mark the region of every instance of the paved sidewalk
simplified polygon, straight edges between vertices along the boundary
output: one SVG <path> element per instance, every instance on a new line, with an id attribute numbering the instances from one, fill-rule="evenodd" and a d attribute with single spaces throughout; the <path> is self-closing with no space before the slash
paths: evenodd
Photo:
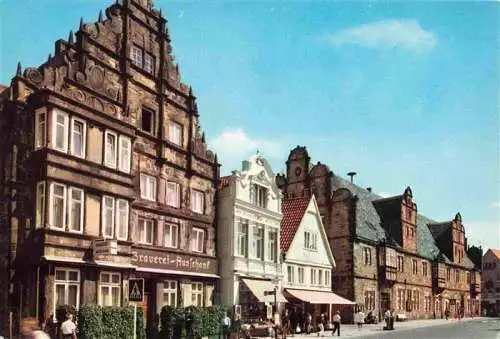
<path id="1" fill-rule="evenodd" d="M 412 320 L 401 322 L 395 322 L 394 325 L 395 330 L 390 332 L 402 331 L 433 326 L 445 325 L 446 324 L 462 322 L 467 322 L 473 320 L 484 319 L 479 317 L 473 318 L 462 318 L 461 320 L 455 319 L 448 319 L 450 320 L 440 319 Z M 358 329 L 356 325 L 351 324 L 341 325 L 341 333 L 340 337 L 357 337 L 378 334 L 385 332 L 382 329 L 386 322 L 381 322 L 375 325 L 363 325 L 362 329 Z M 304 339 L 318 338 L 317 332 L 312 334 L 296 334 L 293 336 L 287 336 L 287 338 Z M 332 338 L 337 338 L 337 334 L 333 337 L 331 329 L 324 333 L 324 338 Z"/>

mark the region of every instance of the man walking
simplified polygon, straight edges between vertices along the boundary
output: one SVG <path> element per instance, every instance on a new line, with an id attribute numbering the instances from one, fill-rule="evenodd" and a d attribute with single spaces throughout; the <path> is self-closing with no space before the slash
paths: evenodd
<path id="1" fill-rule="evenodd" d="M 337 310 L 332 320 L 333 324 L 333 329 L 332 336 L 334 336 L 336 332 L 338 332 L 338 336 L 340 336 L 340 327 L 341 319 L 340 312 Z"/>
<path id="2" fill-rule="evenodd" d="M 231 321 L 227 313 L 228 312 L 226 312 L 224 317 L 222 327 L 223 325 L 223 333 L 224 339 L 229 339 L 230 337 L 230 331 Z"/>

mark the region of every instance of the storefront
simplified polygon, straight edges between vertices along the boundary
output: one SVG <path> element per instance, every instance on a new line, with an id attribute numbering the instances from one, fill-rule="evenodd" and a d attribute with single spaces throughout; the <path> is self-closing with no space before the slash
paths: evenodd
<path id="1" fill-rule="evenodd" d="M 192 306 L 205 307 L 212 306 L 214 301 L 214 291 L 218 277 L 216 259 L 212 257 L 198 256 L 163 251 L 159 249 L 151 249 L 133 248 L 132 253 L 132 262 L 136 267 L 134 277 L 144 278 L 145 284 L 145 295 L 144 302 L 139 305 L 145 311 L 148 329 L 156 324 L 160 313 L 163 306 L 185 307 Z"/>
<path id="2" fill-rule="evenodd" d="M 239 291 L 238 298 L 242 320 L 246 323 L 256 323 L 271 319 L 276 301 L 279 310 L 281 305 L 288 302 L 281 292 L 279 287 L 269 280 L 265 280 L 245 278 L 239 278 Z M 276 291 L 276 299 L 272 293 Z"/>

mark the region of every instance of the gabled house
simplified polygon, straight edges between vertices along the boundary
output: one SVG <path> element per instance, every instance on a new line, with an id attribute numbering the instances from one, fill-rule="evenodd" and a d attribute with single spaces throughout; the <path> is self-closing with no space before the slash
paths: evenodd
<path id="1" fill-rule="evenodd" d="M 482 299 L 483 307 L 487 315 L 492 316 L 498 316 L 500 313 L 500 250 L 496 249 L 488 249 L 482 259 L 482 273 L 483 271 Z"/>
<path id="2" fill-rule="evenodd" d="M 283 258 L 284 279 L 283 283 L 284 293 L 291 303 L 312 314 L 314 319 L 321 313 L 328 315 L 328 319 L 331 319 L 331 305 L 350 305 L 354 303 L 333 293 L 331 283 L 332 271 L 335 267 L 335 260 L 331 251 L 316 200 L 314 196 L 308 197 L 298 197 L 285 200 L 282 205 L 283 218 L 281 225 L 281 237 L 280 246 Z"/>

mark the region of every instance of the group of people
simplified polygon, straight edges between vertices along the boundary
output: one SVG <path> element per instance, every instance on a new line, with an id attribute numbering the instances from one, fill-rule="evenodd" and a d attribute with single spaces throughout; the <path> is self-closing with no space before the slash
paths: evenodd
<path id="1" fill-rule="evenodd" d="M 298 333 L 305 333 L 309 334 L 314 332 L 313 319 L 311 313 L 305 313 L 300 308 L 298 312 L 293 308 L 290 313 L 286 308 L 282 317 L 282 323 L 283 333 L 285 336 L 289 334 L 292 335 Z M 319 336 L 323 336 L 326 330 L 333 328 L 333 336 L 336 332 L 340 336 L 340 327 L 341 319 L 340 312 L 336 311 L 332 318 L 332 323 L 330 324 L 325 313 L 321 313 L 316 320 L 316 331 Z"/>
<path id="2" fill-rule="evenodd" d="M 32 317 L 28 317 L 23 319 L 21 323 L 21 338 L 26 339 L 50 339 L 49 335 L 44 331 L 41 328 L 37 319 Z M 66 316 L 66 320 L 62 323 L 59 331 L 59 335 L 58 339 L 77 339 L 76 330 L 76 326 L 73 320 L 73 314 L 67 312 Z"/>
<path id="3" fill-rule="evenodd" d="M 384 314 L 386 325 L 384 328 L 384 330 L 394 330 L 395 311 L 394 309 L 391 310 L 389 309 L 388 308 Z"/>

